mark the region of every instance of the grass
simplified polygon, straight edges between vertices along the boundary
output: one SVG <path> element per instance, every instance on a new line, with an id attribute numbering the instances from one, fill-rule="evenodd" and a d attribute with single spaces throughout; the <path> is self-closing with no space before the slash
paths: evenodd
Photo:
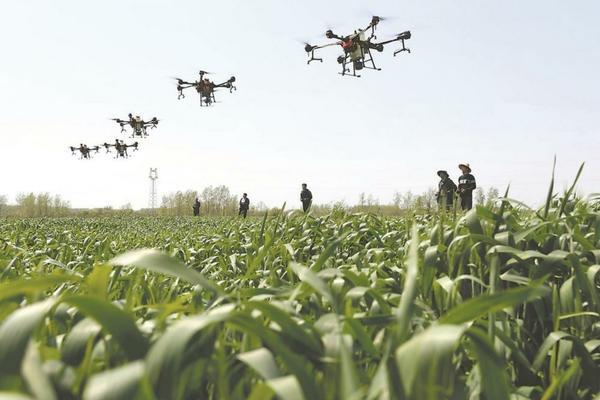
<path id="1" fill-rule="evenodd" d="M 341 211 L 317 218 L 293 212 L 263 219 L 205 218 L 0 219 L 0 399 L 370 399 L 594 399 L 600 389 L 600 216 L 595 201 L 574 198 L 571 190 L 559 199 L 551 191 L 542 209 L 534 211 L 506 198 L 493 207 L 479 207 L 466 214 L 440 214 L 385 218 L 370 214 L 347 214 Z"/>

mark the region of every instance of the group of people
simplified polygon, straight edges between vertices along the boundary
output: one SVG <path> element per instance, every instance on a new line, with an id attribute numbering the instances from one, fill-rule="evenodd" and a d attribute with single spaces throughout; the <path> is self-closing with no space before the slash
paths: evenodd
<path id="1" fill-rule="evenodd" d="M 473 204 L 472 195 L 476 187 L 475 177 L 471 173 L 471 169 L 469 164 L 462 164 L 457 165 L 463 174 L 458 178 L 458 187 L 449 176 L 448 172 L 444 170 L 437 171 L 437 175 L 440 177 L 440 181 L 438 185 L 438 191 L 436 196 L 440 209 L 451 209 L 454 207 L 457 196 L 460 200 L 460 206 L 462 210 L 470 210 Z"/>
<path id="2" fill-rule="evenodd" d="M 476 188 L 476 182 L 469 165 L 460 163 L 457 167 L 461 170 L 462 174 L 458 179 L 458 187 L 450 177 L 447 171 L 441 170 L 437 171 L 437 175 L 441 178 L 438 187 L 438 191 L 436 195 L 437 201 L 441 209 L 452 209 L 458 196 L 460 200 L 459 206 L 464 210 L 470 210 L 473 204 L 472 197 L 473 192 Z M 303 210 L 306 214 L 310 209 L 313 197 L 312 193 L 308 188 L 306 183 L 303 183 L 300 195 Z M 246 192 L 243 194 L 239 201 L 239 208 L 238 215 L 246 219 L 250 206 L 250 200 Z M 194 216 L 200 216 L 201 202 L 197 197 L 192 207 Z"/>
<path id="3" fill-rule="evenodd" d="M 300 199 L 302 203 L 304 213 L 308 212 L 312 203 L 312 192 L 308 188 L 306 183 L 302 183 L 302 189 L 300 195 Z M 248 197 L 247 193 L 243 193 L 243 194 L 239 201 L 239 208 L 238 215 L 246 218 L 249 210 L 250 204 L 250 200 Z M 192 207 L 194 216 L 199 216 L 200 214 L 201 202 L 197 197 Z"/>

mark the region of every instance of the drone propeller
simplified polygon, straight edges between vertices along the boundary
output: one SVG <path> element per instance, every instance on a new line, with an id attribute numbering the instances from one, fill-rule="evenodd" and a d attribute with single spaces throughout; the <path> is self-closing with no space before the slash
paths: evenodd
<path id="1" fill-rule="evenodd" d="M 356 16 L 360 18 L 367 18 L 367 17 L 371 18 L 372 23 L 373 22 L 377 21 L 377 23 L 381 21 L 387 21 L 397 19 L 397 16 L 383 15 L 375 13 L 371 10 L 368 8 L 363 8 Z"/>
<path id="2" fill-rule="evenodd" d="M 397 19 L 397 17 L 393 16 L 385 16 L 377 15 L 373 13 L 371 13 L 371 21 L 377 23 L 381 22 L 382 21 L 388 21 Z"/>

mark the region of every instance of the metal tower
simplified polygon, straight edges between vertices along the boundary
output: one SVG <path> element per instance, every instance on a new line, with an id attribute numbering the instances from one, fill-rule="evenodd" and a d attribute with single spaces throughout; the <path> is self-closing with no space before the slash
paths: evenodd
<path id="1" fill-rule="evenodd" d="M 157 204 L 157 195 L 156 182 L 158 178 L 157 169 L 158 168 L 150 168 L 149 176 L 150 182 L 151 180 L 150 189 L 149 204 L 149 208 L 153 210 L 156 208 Z"/>

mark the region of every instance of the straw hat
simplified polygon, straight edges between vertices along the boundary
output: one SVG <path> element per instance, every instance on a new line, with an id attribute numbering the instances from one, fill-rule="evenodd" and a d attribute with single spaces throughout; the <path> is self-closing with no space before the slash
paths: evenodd
<path id="1" fill-rule="evenodd" d="M 462 168 L 466 168 L 470 174 L 471 170 L 470 165 L 467 163 L 462 163 L 458 165 L 458 168 L 462 170 Z"/>

